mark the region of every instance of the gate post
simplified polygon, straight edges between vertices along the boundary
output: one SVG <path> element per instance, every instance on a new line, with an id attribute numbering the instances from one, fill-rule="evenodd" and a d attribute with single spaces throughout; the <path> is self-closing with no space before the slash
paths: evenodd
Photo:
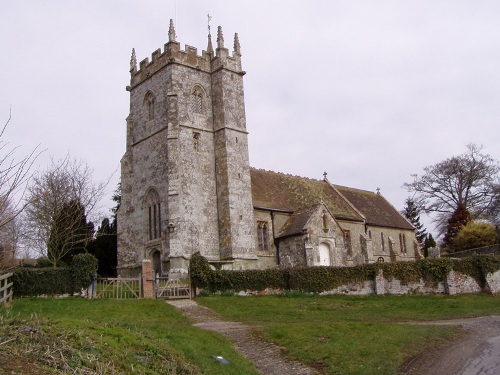
<path id="1" fill-rule="evenodd" d="M 142 262 L 142 278 L 143 294 L 143 298 L 153 298 L 154 296 L 154 288 L 153 286 L 154 280 L 151 280 L 151 276 L 153 275 L 152 263 L 151 260 L 145 259 Z"/>

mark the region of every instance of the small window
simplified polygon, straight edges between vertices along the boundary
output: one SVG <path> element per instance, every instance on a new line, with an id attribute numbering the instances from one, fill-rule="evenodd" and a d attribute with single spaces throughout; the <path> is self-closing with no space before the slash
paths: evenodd
<path id="1" fill-rule="evenodd" d="M 405 235 L 402 233 L 400 233 L 399 236 L 400 245 L 400 249 L 401 253 L 405 253 L 407 252 L 406 245 Z"/>
<path id="2" fill-rule="evenodd" d="M 384 235 L 385 234 L 381 233 L 381 248 L 382 252 L 385 252 L 385 240 Z"/>
<path id="3" fill-rule="evenodd" d="M 384 263 L 384 258 L 382 257 L 378 257 L 377 262 L 380 263 Z"/>
<path id="4" fill-rule="evenodd" d="M 260 220 L 257 224 L 258 247 L 259 252 L 268 252 L 269 250 L 268 228 L 268 226 L 267 222 L 261 221 Z"/>
<path id="5" fill-rule="evenodd" d="M 348 256 L 352 256 L 352 245 L 351 236 L 351 232 L 350 230 L 346 230 L 344 234 L 344 240 L 346 251 Z"/>

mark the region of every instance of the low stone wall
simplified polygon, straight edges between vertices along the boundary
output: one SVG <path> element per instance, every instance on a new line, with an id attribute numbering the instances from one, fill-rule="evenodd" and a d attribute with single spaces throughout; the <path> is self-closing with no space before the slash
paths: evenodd
<path id="1" fill-rule="evenodd" d="M 455 271 L 451 271 L 448 275 L 446 282 L 447 288 L 447 294 L 451 295 L 460 294 L 475 293 L 479 293 L 483 291 L 480 285 L 475 279 L 470 276 Z"/>
<path id="2" fill-rule="evenodd" d="M 323 295 L 343 294 L 354 295 L 369 295 L 373 294 L 380 295 L 398 295 L 421 294 L 427 295 L 438 294 L 446 294 L 450 295 L 474 293 L 487 292 L 494 294 L 500 293 L 500 271 L 487 275 L 486 282 L 484 289 L 473 277 L 451 270 L 444 282 L 439 282 L 434 285 L 426 283 L 422 279 L 418 282 L 404 283 L 396 279 L 386 280 L 381 269 L 373 282 L 367 281 L 363 283 L 351 284 L 339 287 L 332 290 L 321 293 Z"/>
<path id="3" fill-rule="evenodd" d="M 318 293 L 322 295 L 404 295 L 419 294 L 423 295 L 438 294 L 460 294 L 485 292 L 495 294 L 500 293 L 500 257 L 488 255 L 477 255 L 464 259 L 424 259 L 413 262 L 405 262 L 364 264 L 352 267 L 315 267 L 287 268 L 270 270 L 216 271 L 211 269 L 207 260 L 200 255 L 194 254 L 190 268 L 194 286 L 211 292 L 232 293 L 243 295 L 290 293 Z"/>
<path id="4" fill-rule="evenodd" d="M 375 281 L 365 281 L 362 283 L 353 283 L 336 288 L 332 290 L 326 291 L 319 294 L 321 295 L 336 295 L 340 294 L 349 295 L 370 295 L 374 294 L 375 288 Z"/>
<path id="5" fill-rule="evenodd" d="M 486 280 L 487 286 L 489 290 L 488 291 L 493 294 L 497 294 L 500 293 L 500 270 L 486 276 Z"/>
<path id="6" fill-rule="evenodd" d="M 418 282 L 404 283 L 396 279 L 386 279 L 381 269 L 375 279 L 362 282 L 346 284 L 331 290 L 321 292 L 320 295 L 354 295 L 358 296 L 365 295 L 423 295 L 444 294 L 451 295 L 475 293 L 485 292 L 495 294 L 500 293 L 500 271 L 488 274 L 484 288 L 471 276 L 451 270 L 445 281 L 434 284 L 427 283 L 422 279 Z M 272 295 L 282 293 L 284 290 L 269 289 L 262 291 L 240 291 L 237 295 Z"/>

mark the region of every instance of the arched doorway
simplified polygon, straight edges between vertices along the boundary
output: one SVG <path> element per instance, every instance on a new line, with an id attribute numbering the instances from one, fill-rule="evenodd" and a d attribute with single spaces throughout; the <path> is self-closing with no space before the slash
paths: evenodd
<path id="1" fill-rule="evenodd" d="M 162 273 L 161 255 L 159 251 L 155 251 L 153 254 L 153 269 L 155 276 L 157 275 L 161 276 L 162 274 Z"/>
<path id="2" fill-rule="evenodd" d="M 319 256 L 319 265 L 322 266 L 331 266 L 330 250 L 328 245 L 324 243 L 321 243 L 318 248 Z"/>

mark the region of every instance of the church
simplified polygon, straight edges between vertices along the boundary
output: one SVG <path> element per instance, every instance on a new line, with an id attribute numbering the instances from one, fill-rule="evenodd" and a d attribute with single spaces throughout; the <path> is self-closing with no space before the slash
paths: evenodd
<path id="1" fill-rule="evenodd" d="M 207 48 L 199 55 L 196 48 L 186 45 L 183 51 L 177 41 L 173 21 L 169 21 L 168 41 L 162 50 L 153 51 L 151 60 L 143 59 L 138 66 L 134 49 L 130 63 L 130 110 L 127 120 L 126 150 L 121 162 L 121 204 L 118 211 L 118 274 L 123 277 L 134 276 L 140 272 L 142 259 L 151 259 L 156 274 L 170 275 L 187 273 L 191 255 L 199 251 L 214 267 L 232 270 L 316 266 L 347 266 L 377 262 L 412 261 L 421 257 L 414 228 L 381 194 L 337 185 L 329 181 L 326 173 L 318 180 L 252 168 L 249 164 L 248 136 L 246 121 L 240 43 L 235 33 L 231 54 L 225 44 L 222 28 L 218 27 L 215 48 L 209 31 Z"/>

